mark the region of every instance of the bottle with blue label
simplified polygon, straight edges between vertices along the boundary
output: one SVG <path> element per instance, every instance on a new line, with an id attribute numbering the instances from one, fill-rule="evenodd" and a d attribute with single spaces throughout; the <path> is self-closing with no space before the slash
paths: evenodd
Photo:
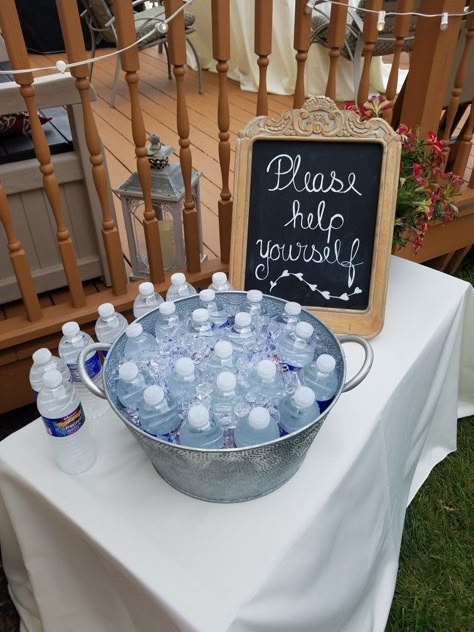
<path id="1" fill-rule="evenodd" d="M 29 373 L 29 381 L 36 398 L 41 388 L 43 381 L 43 376 L 45 372 L 55 369 L 60 372 L 64 381 L 68 382 L 72 382 L 71 374 L 66 364 L 63 360 L 52 355 L 49 349 L 45 348 L 40 348 L 34 352 L 32 356 L 33 364 Z"/>
<path id="2" fill-rule="evenodd" d="M 270 405 L 268 406 L 276 405 L 284 395 L 284 387 L 281 375 L 277 370 L 276 364 L 272 360 L 264 359 L 257 363 L 254 374 L 251 375 L 249 386 L 246 396 L 247 400 L 253 404 Z"/>
<path id="3" fill-rule="evenodd" d="M 99 317 L 95 325 L 95 333 L 98 341 L 109 344 L 113 344 L 117 339 L 125 330 L 128 325 L 126 318 L 115 310 L 113 304 L 109 303 L 104 303 L 99 306 L 98 311 Z M 107 354 L 107 351 L 103 351 L 104 358 Z"/>
<path id="4" fill-rule="evenodd" d="M 224 446 L 224 436 L 223 431 L 219 424 L 211 417 L 208 409 L 201 404 L 197 404 L 190 407 L 186 418 L 183 422 L 180 429 L 179 436 L 181 445 L 194 448 L 209 449 L 222 449 Z"/>
<path id="5" fill-rule="evenodd" d="M 233 447 L 233 431 L 237 423 L 236 409 L 241 401 L 241 397 L 237 390 L 237 382 L 236 377 L 231 371 L 223 371 L 218 374 L 215 383 L 215 388 L 212 394 L 210 410 L 212 417 L 219 423 L 223 430 L 224 434 L 224 443 L 225 447 Z"/>
<path id="6" fill-rule="evenodd" d="M 285 303 L 284 310 L 272 318 L 272 324 L 275 325 L 275 333 L 279 336 L 282 332 L 293 331 L 296 329 L 296 325 L 298 324 L 301 311 L 301 304 L 290 301 Z"/>
<path id="7" fill-rule="evenodd" d="M 155 337 L 159 343 L 171 339 L 177 335 L 181 325 L 181 321 L 176 310 L 175 302 L 167 301 L 160 304 L 156 318 L 155 327 Z"/>
<path id="8" fill-rule="evenodd" d="M 159 348 L 156 339 L 150 334 L 144 331 L 142 326 L 139 322 L 134 322 L 125 329 L 125 333 L 127 338 L 124 348 L 124 358 L 134 361 L 145 360 L 159 353 Z"/>
<path id="9" fill-rule="evenodd" d="M 272 419 L 268 410 L 264 407 L 256 406 L 250 410 L 249 414 L 238 422 L 237 426 L 234 431 L 234 439 L 236 447 L 243 448 L 270 442 L 280 437 L 280 432 L 277 423 Z"/>
<path id="10" fill-rule="evenodd" d="M 139 415 L 140 427 L 147 432 L 158 437 L 169 441 L 173 441 L 176 432 L 181 422 L 181 418 L 176 403 L 172 397 L 166 397 L 162 388 L 158 385 L 150 385 L 143 392 L 142 399 L 139 409 Z"/>
<path id="11" fill-rule="evenodd" d="M 217 328 L 222 327 L 228 323 L 228 316 L 224 307 L 219 307 L 216 301 L 215 292 L 211 289 L 205 289 L 200 292 L 199 295 L 202 307 L 208 311 L 209 315 L 209 319 L 212 325 Z"/>
<path id="12" fill-rule="evenodd" d="M 166 301 L 173 301 L 178 299 L 187 297 L 192 296 L 198 294 L 195 288 L 187 282 L 185 275 L 182 273 L 173 273 L 170 278 L 171 284 L 167 292 L 166 297 Z"/>
<path id="13" fill-rule="evenodd" d="M 233 325 L 228 334 L 228 338 L 236 350 L 241 351 L 248 351 L 255 348 L 256 342 L 256 335 L 255 330 L 252 324 L 252 319 L 249 312 L 238 312 L 235 316 Z"/>
<path id="14" fill-rule="evenodd" d="M 56 463 L 60 469 L 69 474 L 79 474 L 88 470 L 94 464 L 96 457 L 95 445 L 88 431 L 85 415 L 77 393 L 70 381 L 64 381 L 63 377 L 59 371 L 53 369 L 45 373 L 43 377 L 43 383 L 37 399 L 37 406 L 46 430 L 50 436 Z"/>
<path id="15" fill-rule="evenodd" d="M 195 365 L 192 359 L 188 357 L 183 357 L 176 360 L 174 371 L 169 375 L 167 384 L 169 393 L 177 401 L 180 408 L 184 408 L 192 402 L 196 397 L 196 388 L 199 382 L 197 374 L 195 370 Z"/>
<path id="16" fill-rule="evenodd" d="M 320 414 L 320 410 L 315 398 L 314 392 L 308 386 L 302 386 L 296 389 L 295 393 L 286 397 L 280 402 L 279 407 L 280 420 L 279 424 L 282 430 L 283 435 L 292 433 L 306 426 L 315 420 Z"/>
<path id="17" fill-rule="evenodd" d="M 265 319 L 266 311 L 263 306 L 263 293 L 259 290 L 254 289 L 247 292 L 245 301 L 242 310 L 250 313 L 253 325 L 256 326 L 262 325 Z"/>
<path id="18" fill-rule="evenodd" d="M 231 284 L 228 280 L 227 275 L 223 272 L 217 272 L 212 274 L 212 282 L 209 288 L 216 292 L 229 291 L 234 289 Z"/>
<path id="19" fill-rule="evenodd" d="M 277 353 L 281 361 L 287 365 L 289 370 L 296 370 L 301 368 L 313 361 L 315 349 L 315 344 L 312 340 L 314 329 L 310 323 L 304 322 L 299 322 L 296 326 L 294 331 L 285 331 L 277 338 Z"/>
<path id="20" fill-rule="evenodd" d="M 133 304 L 133 314 L 136 319 L 155 309 L 163 302 L 163 297 L 155 291 L 154 286 L 151 282 L 144 282 L 139 285 L 139 292 Z"/>
<path id="21" fill-rule="evenodd" d="M 215 379 L 218 373 L 225 371 L 235 372 L 236 367 L 233 357 L 233 346 L 228 340 L 219 340 L 215 345 L 213 352 L 209 357 L 208 361 L 204 365 L 202 370 L 204 374 L 208 375 L 211 380 Z"/>
<path id="22" fill-rule="evenodd" d="M 144 377 L 140 372 L 137 365 L 133 361 L 129 361 L 122 364 L 119 368 L 119 378 L 117 386 L 117 396 L 120 402 L 125 408 L 129 409 L 133 407 L 138 406 L 142 399 L 142 395 L 147 385 Z"/>
<path id="23" fill-rule="evenodd" d="M 311 363 L 304 368 L 301 374 L 301 379 L 304 385 L 310 387 L 313 391 L 320 408 L 322 412 L 327 408 L 333 399 L 338 389 L 339 385 L 338 378 L 335 370 L 336 366 L 336 362 L 334 357 L 328 354 L 321 354 L 317 359 L 315 363 Z"/>
<path id="24" fill-rule="evenodd" d="M 78 372 L 77 365 L 77 358 L 82 349 L 93 342 L 92 338 L 85 332 L 81 331 L 77 322 L 71 321 L 64 324 L 62 328 L 63 337 L 60 340 L 58 348 L 59 356 L 64 360 L 70 371 L 73 384 L 77 391 L 86 415 L 89 420 L 99 417 L 106 413 L 111 408 L 106 400 L 95 396 L 84 386 Z M 87 357 L 85 363 L 85 368 L 90 378 L 100 387 L 102 386 L 102 368 L 99 356 L 97 352 L 93 351 Z"/>

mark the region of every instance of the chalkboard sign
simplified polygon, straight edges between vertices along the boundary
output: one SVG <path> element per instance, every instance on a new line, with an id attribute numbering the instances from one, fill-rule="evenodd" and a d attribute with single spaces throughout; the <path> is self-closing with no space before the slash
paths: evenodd
<path id="1" fill-rule="evenodd" d="M 398 135 L 381 119 L 360 122 L 355 113 L 339 111 L 330 99 L 316 98 L 309 101 L 303 109 L 284 112 L 277 121 L 264 117 L 257 117 L 241 132 L 237 149 L 236 173 L 237 189 L 235 204 L 231 260 L 231 278 L 236 288 L 243 289 L 260 289 L 263 293 L 296 301 L 313 311 L 337 332 L 351 332 L 372 337 L 382 329 L 398 178 L 400 147 Z"/>

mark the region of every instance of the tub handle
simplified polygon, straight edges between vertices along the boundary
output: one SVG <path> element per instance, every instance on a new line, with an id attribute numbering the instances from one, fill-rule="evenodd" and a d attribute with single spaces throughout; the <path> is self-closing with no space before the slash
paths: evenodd
<path id="1" fill-rule="evenodd" d="M 92 393 L 100 398 L 107 399 L 105 392 L 102 388 L 95 384 L 89 376 L 85 367 L 85 362 L 87 357 L 91 352 L 98 351 L 108 351 L 112 344 L 102 343 L 92 343 L 83 348 L 81 352 L 78 354 L 77 367 L 79 375 L 83 383 L 88 389 Z"/>
<path id="2" fill-rule="evenodd" d="M 351 390 L 362 382 L 368 374 L 373 364 L 374 355 L 372 347 L 368 341 L 356 335 L 347 334 L 339 336 L 338 339 L 341 345 L 350 342 L 356 343 L 363 347 L 365 354 L 365 358 L 361 368 L 360 369 L 357 374 L 344 384 L 341 392 L 346 392 Z"/>

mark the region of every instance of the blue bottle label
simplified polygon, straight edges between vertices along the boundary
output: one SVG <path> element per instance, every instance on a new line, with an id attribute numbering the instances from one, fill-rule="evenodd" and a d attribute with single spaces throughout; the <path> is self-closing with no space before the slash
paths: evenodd
<path id="1" fill-rule="evenodd" d="M 94 352 L 85 362 L 85 368 L 88 376 L 92 379 L 100 373 L 101 369 L 101 365 L 98 353 Z M 69 364 L 67 365 L 70 371 L 73 383 L 81 383 L 81 379 L 78 371 L 77 364 Z"/>
<path id="2" fill-rule="evenodd" d="M 79 405 L 74 411 L 63 417 L 57 418 L 50 418 L 42 416 L 42 419 L 48 434 L 54 437 L 64 437 L 72 435 L 81 428 L 85 421 L 85 416 L 81 405 Z"/>

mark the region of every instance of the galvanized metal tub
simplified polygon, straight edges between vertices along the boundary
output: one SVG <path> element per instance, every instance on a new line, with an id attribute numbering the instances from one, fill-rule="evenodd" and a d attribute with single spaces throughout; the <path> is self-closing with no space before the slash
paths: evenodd
<path id="1" fill-rule="evenodd" d="M 203 500 L 226 503 L 250 500 L 269 493 L 281 486 L 293 476 L 300 466 L 313 440 L 342 393 L 355 387 L 367 376 L 373 361 L 372 348 L 366 340 L 354 335 L 336 337 L 324 323 L 304 309 L 301 314 L 301 319 L 313 325 L 319 353 L 329 353 L 335 357 L 339 388 L 330 406 L 310 424 L 298 431 L 268 443 L 251 447 L 216 450 L 196 449 L 169 443 L 145 432 L 130 421 L 118 401 L 116 391 L 116 368 L 123 360 L 123 351 L 127 336 L 123 333 L 112 346 L 100 343 L 91 344 L 81 352 L 78 361 L 79 372 L 84 383 L 93 393 L 108 400 L 112 408 L 141 446 L 162 478 L 181 492 Z M 349 381 L 345 382 L 346 370 L 345 359 L 341 344 L 354 341 L 364 347 L 365 359 L 359 372 Z M 104 387 L 103 391 L 90 380 L 84 368 L 85 357 L 93 350 L 108 350 L 103 369 Z M 236 311 L 245 298 L 245 292 L 234 291 L 215 294 L 218 304 L 224 303 Z M 186 318 L 200 305 L 199 296 L 194 296 L 176 301 L 176 310 Z M 264 306 L 270 316 L 282 311 L 286 300 L 264 295 Z M 157 309 L 138 319 L 145 330 L 153 335 Z"/>

